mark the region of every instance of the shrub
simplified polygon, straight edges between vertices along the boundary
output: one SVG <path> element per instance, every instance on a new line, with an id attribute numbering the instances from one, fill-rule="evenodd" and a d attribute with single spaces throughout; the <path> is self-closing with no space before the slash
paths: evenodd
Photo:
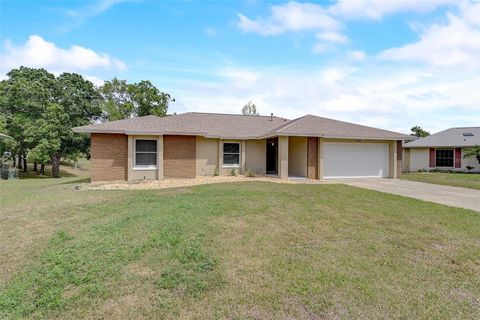
<path id="1" fill-rule="evenodd" d="M 229 174 L 229 176 L 237 176 L 236 168 L 231 168 Z"/>
<path id="2" fill-rule="evenodd" d="M 213 175 L 214 176 L 219 176 L 219 169 L 217 166 L 214 170 Z"/>
<path id="3" fill-rule="evenodd" d="M 250 169 L 246 169 L 245 172 L 245 176 L 248 177 L 254 177 L 256 176 L 256 172 L 254 170 Z"/>

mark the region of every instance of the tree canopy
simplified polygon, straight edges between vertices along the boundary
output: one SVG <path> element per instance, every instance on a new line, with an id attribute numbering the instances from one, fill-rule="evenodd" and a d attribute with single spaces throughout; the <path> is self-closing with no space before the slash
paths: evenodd
<path id="1" fill-rule="evenodd" d="M 72 73 L 64 73 L 56 76 L 44 69 L 21 67 L 6 74 L 8 78 L 0 82 L 0 132 L 10 135 L 14 139 L 7 142 L 1 142 L 0 151 L 7 149 L 23 159 L 25 165 L 27 158 L 39 164 L 52 163 L 52 175 L 59 178 L 59 164 L 61 158 L 75 158 L 82 154 L 88 155 L 90 143 L 89 135 L 72 132 L 72 128 L 104 120 L 115 120 L 147 115 L 166 116 L 171 96 L 162 92 L 149 81 L 141 81 L 137 83 L 130 84 L 125 80 L 114 78 L 98 88 L 78 74 Z"/>
<path id="2" fill-rule="evenodd" d="M 130 84 L 125 80 L 120 80 L 114 77 L 111 81 L 107 81 L 98 89 L 102 99 L 103 118 L 108 121 L 117 120 L 140 116 L 150 115 L 165 116 L 167 113 L 169 103 L 172 97 L 167 93 L 162 92 L 149 81 L 142 81 Z"/>
<path id="3" fill-rule="evenodd" d="M 431 134 L 427 131 L 426 131 L 419 126 L 415 126 L 411 128 L 411 136 L 420 137 L 425 137 L 430 135 Z"/>
<path id="4" fill-rule="evenodd" d="M 260 114 L 257 112 L 256 105 L 251 101 L 249 101 L 242 109 L 242 114 L 245 115 L 249 115 L 256 116 Z"/>

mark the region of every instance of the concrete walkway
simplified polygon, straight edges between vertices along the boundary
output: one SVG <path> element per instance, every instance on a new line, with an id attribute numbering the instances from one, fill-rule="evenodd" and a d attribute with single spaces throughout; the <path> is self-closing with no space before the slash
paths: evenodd
<path id="1" fill-rule="evenodd" d="M 379 178 L 375 179 L 340 179 L 335 181 L 353 186 L 410 197 L 433 202 L 446 205 L 474 210 L 480 212 L 480 191 L 478 190 L 432 184 L 394 179 L 384 179 Z"/>

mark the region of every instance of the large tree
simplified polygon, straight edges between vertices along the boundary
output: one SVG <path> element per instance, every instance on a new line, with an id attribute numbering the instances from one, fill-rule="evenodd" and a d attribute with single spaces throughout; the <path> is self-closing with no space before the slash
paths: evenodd
<path id="1" fill-rule="evenodd" d="M 93 84 L 78 74 L 65 73 L 57 77 L 43 69 L 35 69 L 22 67 L 11 71 L 7 74 L 8 78 L 0 83 L 0 103 L 1 111 L 5 116 L 7 133 L 16 140 L 15 152 L 25 158 L 27 154 L 34 161 L 44 164 L 48 161 L 52 161 L 52 173 L 53 177 L 59 177 L 59 171 L 60 159 L 71 154 L 88 151 L 88 137 L 74 133 L 70 128 L 87 124 L 101 116 L 101 109 L 98 102 L 99 97 Z"/>
<path id="2" fill-rule="evenodd" d="M 167 113 L 169 102 L 172 101 L 171 96 L 167 93 L 162 92 L 149 81 L 142 81 L 130 84 L 125 80 L 120 80 L 114 77 L 111 81 L 107 81 L 98 89 L 102 99 L 103 119 L 109 121 L 123 119 L 140 116 L 150 115 L 165 116 Z"/>
<path id="3" fill-rule="evenodd" d="M 21 158 L 23 158 L 23 169 L 27 172 L 26 159 L 29 150 L 35 146 L 36 142 L 31 135 L 32 130 L 36 128 L 36 121 L 41 118 L 46 110 L 48 104 L 54 101 L 57 92 L 55 76 L 44 69 L 36 69 L 21 67 L 18 69 L 14 69 L 7 73 L 8 78 L 0 83 L 0 110 L 5 118 L 7 133 L 14 138 L 15 143 L 12 150 L 17 156 L 19 166 L 22 166 Z"/>
<path id="4" fill-rule="evenodd" d="M 428 136 L 431 134 L 427 131 L 426 131 L 419 126 L 415 126 L 411 128 L 411 136 L 419 137 L 421 137 L 419 138 Z"/>

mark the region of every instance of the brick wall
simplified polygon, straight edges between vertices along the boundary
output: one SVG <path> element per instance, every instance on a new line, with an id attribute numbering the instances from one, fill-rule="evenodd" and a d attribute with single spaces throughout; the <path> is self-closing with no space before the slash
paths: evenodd
<path id="1" fill-rule="evenodd" d="M 194 178 L 196 175 L 196 136 L 166 135 L 164 135 L 164 154 L 163 152 L 164 177 L 185 178 Z"/>
<path id="2" fill-rule="evenodd" d="M 316 137 L 308 137 L 307 146 L 307 177 L 310 179 L 318 179 L 318 138 Z"/>
<path id="3" fill-rule="evenodd" d="M 91 180 L 94 181 L 117 180 L 127 180 L 128 160 L 128 140 L 126 135 L 120 134 L 102 134 L 92 133 L 91 136 Z"/>
<path id="4" fill-rule="evenodd" d="M 402 141 L 397 141 L 397 178 L 401 178 L 400 177 L 403 171 L 403 150 Z"/>

